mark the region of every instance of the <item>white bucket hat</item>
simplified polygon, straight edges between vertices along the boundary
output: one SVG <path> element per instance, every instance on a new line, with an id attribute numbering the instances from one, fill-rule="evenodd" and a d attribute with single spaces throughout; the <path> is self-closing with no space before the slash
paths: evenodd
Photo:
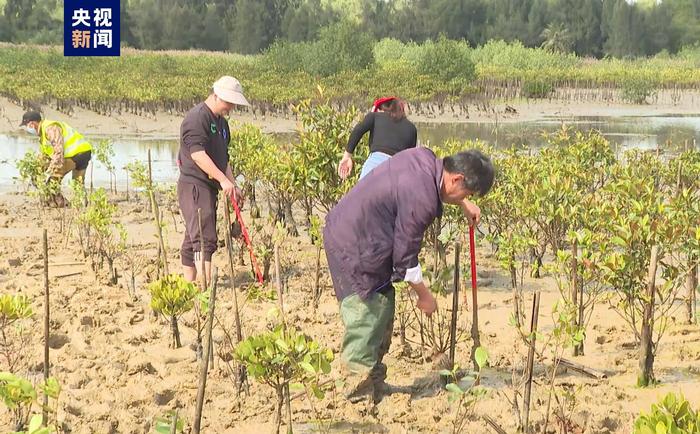
<path id="1" fill-rule="evenodd" d="M 222 100 L 236 105 L 249 106 L 249 103 L 243 94 L 243 89 L 240 83 L 236 78 L 229 76 L 222 76 L 212 86 L 214 94 Z"/>

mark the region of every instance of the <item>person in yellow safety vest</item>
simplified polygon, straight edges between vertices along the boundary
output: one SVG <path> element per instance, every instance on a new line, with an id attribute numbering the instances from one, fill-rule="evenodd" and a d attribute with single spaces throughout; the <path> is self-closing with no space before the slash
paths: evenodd
<path id="1" fill-rule="evenodd" d="M 28 111 L 24 115 L 20 126 L 27 132 L 40 138 L 39 144 L 41 153 L 49 157 L 50 161 L 48 168 L 49 179 L 56 180 L 59 184 L 67 173 L 72 172 L 72 178 L 84 184 L 84 178 L 87 167 L 91 159 L 92 146 L 81 134 L 64 122 L 47 120 L 42 120 L 41 114 L 35 111 Z M 54 200 L 57 206 L 65 206 L 65 199 L 58 193 Z"/>

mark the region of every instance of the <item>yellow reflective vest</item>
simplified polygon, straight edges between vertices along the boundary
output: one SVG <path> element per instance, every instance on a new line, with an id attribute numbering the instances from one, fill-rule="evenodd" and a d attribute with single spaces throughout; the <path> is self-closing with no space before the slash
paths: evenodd
<path id="1" fill-rule="evenodd" d="M 81 134 L 64 122 L 46 120 L 41 123 L 40 132 L 40 150 L 45 154 L 49 156 L 53 156 L 53 148 L 47 137 L 46 130 L 51 126 L 56 126 L 60 127 L 62 133 L 63 139 L 64 158 L 70 158 L 76 155 L 92 150 L 92 146 Z"/>

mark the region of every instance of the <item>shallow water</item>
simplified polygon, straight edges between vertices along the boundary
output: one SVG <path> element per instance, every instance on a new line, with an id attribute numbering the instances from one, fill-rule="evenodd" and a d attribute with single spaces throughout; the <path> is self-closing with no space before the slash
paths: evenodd
<path id="1" fill-rule="evenodd" d="M 538 147 L 546 142 L 542 134 L 555 132 L 564 125 L 585 131 L 593 129 L 598 130 L 621 150 L 631 148 L 654 149 L 658 147 L 675 151 L 686 146 L 700 146 L 700 114 L 689 116 L 679 115 L 651 116 L 546 118 L 542 120 L 528 122 L 490 123 L 417 123 L 420 143 L 436 144 L 449 139 L 466 140 L 482 140 L 497 147 L 524 146 Z M 113 163 L 117 169 L 117 184 L 123 187 L 126 182 L 124 164 L 137 159 L 147 161 L 147 150 L 151 148 L 153 179 L 158 182 L 175 182 L 178 174 L 176 160 L 178 149 L 178 140 L 141 140 L 116 136 L 112 137 L 115 154 Z M 0 189 L 5 190 L 15 189 L 18 173 L 15 163 L 28 151 L 38 149 L 37 139 L 22 132 L 15 135 L 0 135 Z M 109 173 L 97 162 L 92 175 L 95 185 L 109 185 Z M 278 134 L 279 140 L 293 140 L 294 134 Z M 94 135 L 87 134 L 88 139 L 97 139 Z"/>

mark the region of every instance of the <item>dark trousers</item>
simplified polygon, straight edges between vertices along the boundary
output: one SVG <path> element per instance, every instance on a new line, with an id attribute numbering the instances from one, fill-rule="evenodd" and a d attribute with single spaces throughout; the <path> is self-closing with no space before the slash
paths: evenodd
<path id="1" fill-rule="evenodd" d="M 200 254 L 203 254 L 204 261 L 211 261 L 212 255 L 217 249 L 216 212 L 217 208 L 218 192 L 210 188 L 194 184 L 178 181 L 177 192 L 180 209 L 185 223 L 186 229 L 181 249 L 181 261 L 184 266 L 195 267 L 195 260 L 201 260 Z M 200 233 L 198 210 L 201 210 L 201 231 Z"/>

